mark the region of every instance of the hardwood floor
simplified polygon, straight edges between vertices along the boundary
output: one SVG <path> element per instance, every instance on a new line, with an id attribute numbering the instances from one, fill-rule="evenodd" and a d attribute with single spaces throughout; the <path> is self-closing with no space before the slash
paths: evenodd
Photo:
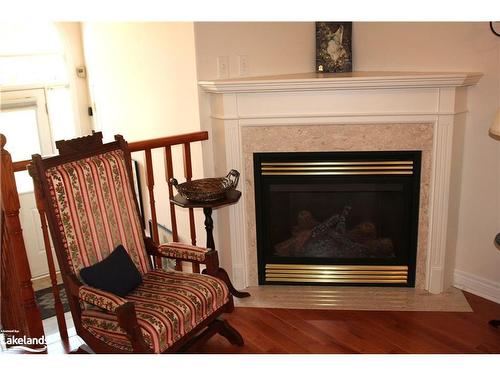
<path id="1" fill-rule="evenodd" d="M 266 308 L 237 307 L 233 313 L 224 316 L 245 338 L 245 347 L 232 346 L 221 336 L 217 335 L 191 353 L 248 354 L 273 354 L 298 353 L 333 354 L 370 353 L 387 354 L 396 353 L 409 354 L 500 353 L 500 328 L 494 328 L 487 323 L 492 319 L 500 319 L 500 305 L 469 293 L 464 293 L 474 312 L 371 311 L 327 310 L 301 310 Z M 58 340 L 49 344 L 48 354 L 62 353 L 68 350 Z M 75 350 L 84 342 L 71 329 L 69 350 Z"/>
<path id="2" fill-rule="evenodd" d="M 214 337 L 195 352 L 200 353 L 345 353 L 420 353 L 424 354 L 437 353 L 500 353 L 500 329 L 491 327 L 487 322 L 492 319 L 500 319 L 500 305 L 468 293 L 464 293 L 474 312 L 416 312 L 324 310 L 297 310 L 265 308 L 247 308 L 239 307 L 225 318 L 244 336 L 245 347 L 231 346 L 225 339 L 219 336 Z"/>

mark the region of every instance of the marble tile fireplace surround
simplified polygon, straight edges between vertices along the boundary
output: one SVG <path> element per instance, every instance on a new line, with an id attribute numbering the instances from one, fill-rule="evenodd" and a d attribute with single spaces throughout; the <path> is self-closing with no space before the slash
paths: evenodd
<path id="1" fill-rule="evenodd" d="M 458 197 L 457 184 L 459 180 L 463 132 L 467 117 L 467 87 L 476 84 L 481 77 L 481 73 L 358 72 L 342 74 L 318 74 L 314 73 L 199 82 L 207 96 L 209 105 L 206 126 L 211 132 L 212 149 L 204 152 L 214 155 L 214 171 L 216 175 L 225 175 L 230 168 L 241 171 L 240 185 L 243 195 L 240 203 L 219 211 L 215 228 L 218 233 L 218 247 L 223 265 L 230 271 L 234 284 L 239 288 L 258 286 L 253 158 L 253 153 L 272 152 L 391 151 L 422 151 L 415 288 L 441 294 L 450 284 L 455 254 L 454 246 L 457 215 L 455 202 Z"/>

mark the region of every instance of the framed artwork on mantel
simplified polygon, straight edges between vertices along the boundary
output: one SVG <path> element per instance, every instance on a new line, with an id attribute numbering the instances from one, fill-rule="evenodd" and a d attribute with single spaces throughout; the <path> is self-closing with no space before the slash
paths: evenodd
<path id="1" fill-rule="evenodd" d="M 352 72 L 352 22 L 316 22 L 316 71 L 329 73 L 334 72 Z"/>

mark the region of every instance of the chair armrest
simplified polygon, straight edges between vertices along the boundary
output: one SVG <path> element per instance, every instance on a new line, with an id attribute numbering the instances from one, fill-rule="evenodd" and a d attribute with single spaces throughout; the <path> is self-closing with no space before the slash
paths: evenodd
<path id="1" fill-rule="evenodd" d="M 206 263 L 207 258 L 207 254 L 210 254 L 213 250 L 182 243 L 176 242 L 171 242 L 162 244 L 157 247 L 157 251 L 159 256 L 194 262 L 202 263 Z"/>
<path id="2" fill-rule="evenodd" d="M 191 262 L 204 264 L 207 269 L 203 271 L 211 275 L 216 275 L 219 269 L 219 265 L 218 254 L 216 250 L 205 248 L 174 242 L 163 244 L 158 246 L 150 237 L 144 237 L 147 252 L 149 256 L 163 257 L 177 259 Z"/>
<path id="3" fill-rule="evenodd" d="M 126 304 L 128 301 L 123 298 L 116 295 L 115 294 L 91 287 L 87 285 L 82 285 L 79 289 L 78 296 L 79 300 L 90 304 L 106 310 L 110 312 L 115 313 L 118 308 Z"/>

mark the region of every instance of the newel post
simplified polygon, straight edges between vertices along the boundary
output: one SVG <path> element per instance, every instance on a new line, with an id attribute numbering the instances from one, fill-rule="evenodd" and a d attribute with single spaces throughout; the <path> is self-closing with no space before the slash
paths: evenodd
<path id="1" fill-rule="evenodd" d="M 16 311 L 20 316 L 15 317 L 19 327 L 6 327 L 3 329 L 18 329 L 20 335 L 25 335 L 32 338 L 41 338 L 44 334 L 40 313 L 35 301 L 34 293 L 31 280 L 31 274 L 22 233 L 22 229 L 19 217 L 20 204 L 15 182 L 14 173 L 11 156 L 9 152 L 4 149 L 6 142 L 5 136 L 0 134 L 0 141 L 1 163 L 0 174 L 2 218 L 3 222 L 1 227 L 2 233 L 2 247 L 1 257 L 10 258 L 6 260 L 10 268 L 9 272 L 12 277 L 6 287 L 16 290 L 19 297 L 11 301 L 15 305 L 9 306 L 9 310 Z"/>

